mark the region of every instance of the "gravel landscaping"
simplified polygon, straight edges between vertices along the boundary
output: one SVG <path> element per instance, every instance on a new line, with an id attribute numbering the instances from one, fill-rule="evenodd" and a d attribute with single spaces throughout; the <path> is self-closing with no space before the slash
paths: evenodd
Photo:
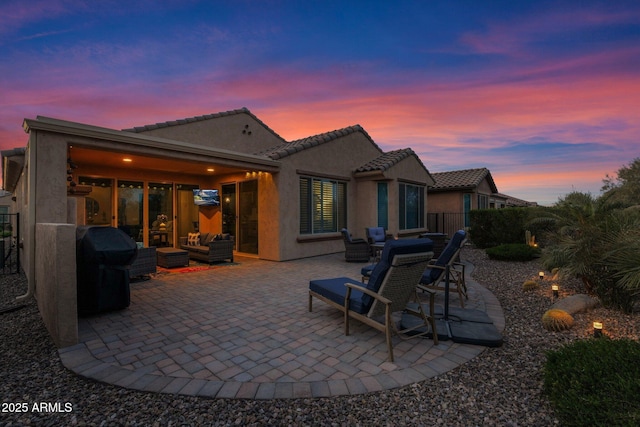
<path id="1" fill-rule="evenodd" d="M 146 426 L 189 425 L 429 425 L 464 426 L 498 425 L 503 426 L 547 426 L 559 424 L 552 409 L 542 393 L 542 368 L 546 351 L 575 340 L 592 338 L 592 321 L 603 321 L 605 334 L 613 338 L 638 338 L 640 323 L 638 315 L 627 315 L 600 307 L 575 315 L 575 325 L 569 331 L 547 332 L 539 320 L 552 303 L 551 281 L 546 279 L 538 290 L 523 292 L 523 281 L 536 277 L 540 268 L 538 262 L 512 263 L 489 260 L 483 251 L 465 247 L 461 259 L 474 264 L 473 279 L 494 293 L 501 303 L 505 316 L 504 346 L 489 348 L 468 363 L 434 379 L 398 389 L 364 395 L 325 399 L 274 400 L 237 400 L 209 399 L 132 391 L 80 378 L 64 368 L 41 320 L 34 300 L 16 309 L 15 297 L 25 292 L 25 278 L 18 275 L 0 276 L 0 369 L 2 404 L 0 426 L 25 425 L 142 425 Z M 560 297 L 583 292 L 580 281 L 560 282 Z"/>

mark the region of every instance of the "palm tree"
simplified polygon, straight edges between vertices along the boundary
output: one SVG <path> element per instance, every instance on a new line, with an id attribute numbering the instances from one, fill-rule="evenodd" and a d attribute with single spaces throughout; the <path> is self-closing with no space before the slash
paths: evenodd
<path id="1" fill-rule="evenodd" d="M 609 203 L 603 198 L 595 198 L 589 194 L 574 192 L 561 199 L 555 206 L 531 221 L 532 225 L 543 226 L 552 233 L 546 233 L 548 246 L 543 253 L 542 261 L 545 268 L 550 270 L 559 266 L 562 274 L 578 277 L 583 281 L 587 292 L 597 295 L 605 306 L 621 309 L 626 312 L 632 311 L 635 303 L 640 295 L 640 209 L 634 208 L 620 209 L 619 203 Z"/>

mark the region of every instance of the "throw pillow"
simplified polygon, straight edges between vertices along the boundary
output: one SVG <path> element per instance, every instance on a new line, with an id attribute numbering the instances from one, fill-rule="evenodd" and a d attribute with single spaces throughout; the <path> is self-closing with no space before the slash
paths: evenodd
<path id="1" fill-rule="evenodd" d="M 215 236 L 215 234 L 213 233 L 209 233 L 205 240 L 202 241 L 202 245 L 207 246 L 211 243 L 210 242 L 214 240 Z"/>
<path id="2" fill-rule="evenodd" d="M 198 246 L 200 238 L 200 233 L 188 233 L 188 245 L 191 246 Z"/>
<path id="3" fill-rule="evenodd" d="M 209 240 L 210 233 L 206 232 L 202 232 L 204 233 L 200 233 L 200 239 L 199 243 L 196 244 L 200 245 L 205 246 L 207 245 L 206 241 Z"/>

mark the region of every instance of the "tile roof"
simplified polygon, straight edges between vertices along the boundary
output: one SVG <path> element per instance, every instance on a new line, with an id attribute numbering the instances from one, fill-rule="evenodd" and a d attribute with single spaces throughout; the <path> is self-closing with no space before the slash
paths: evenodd
<path id="1" fill-rule="evenodd" d="M 378 150 L 382 153 L 382 151 L 363 128 L 359 125 L 354 125 L 348 127 L 288 142 L 279 145 L 255 154 L 267 156 L 274 160 L 280 159 L 309 148 L 323 144 L 353 133 L 359 132 L 363 133 Z"/>
<path id="2" fill-rule="evenodd" d="M 210 114 L 163 122 L 125 129 L 123 131 L 138 133 L 173 126 L 182 125 L 195 122 L 202 121 L 238 114 L 247 114 L 250 116 L 274 135 L 278 138 L 284 141 L 284 138 L 283 138 L 270 128 L 256 116 L 245 107 L 241 107 L 243 108 Z"/>
<path id="3" fill-rule="evenodd" d="M 490 172 L 487 168 L 477 168 L 475 169 L 471 169 L 434 173 L 432 175 L 435 180 L 435 185 L 429 190 L 434 191 L 461 190 L 466 189 L 472 189 L 476 187 L 486 178 L 490 185 L 493 193 L 497 193 L 497 189 Z"/>
<path id="4" fill-rule="evenodd" d="M 248 114 L 283 142 L 272 148 L 253 154 L 268 157 L 273 160 L 278 160 L 306 149 L 320 145 L 357 132 L 361 132 L 381 154 L 381 155 L 358 168 L 355 172 L 360 173 L 376 171 L 384 172 L 407 157 L 414 156 L 430 177 L 431 175 L 420 159 L 411 148 L 400 149 L 385 153 L 373 140 L 363 127 L 358 124 L 288 142 L 272 130 L 245 107 L 243 108 L 188 118 L 135 127 L 122 130 L 136 133 L 212 119 L 237 114 Z"/>
<path id="5" fill-rule="evenodd" d="M 494 193 L 494 196 L 498 196 L 505 199 L 506 201 L 506 205 L 509 206 L 524 207 L 533 206 L 537 206 L 537 202 L 532 202 L 513 197 L 502 193 Z"/>
<path id="6" fill-rule="evenodd" d="M 404 149 L 400 149 L 384 153 L 380 156 L 359 167 L 356 172 L 385 171 L 387 170 L 407 157 L 414 156 L 421 166 L 426 170 L 426 168 L 419 158 L 411 148 L 406 148 Z"/>

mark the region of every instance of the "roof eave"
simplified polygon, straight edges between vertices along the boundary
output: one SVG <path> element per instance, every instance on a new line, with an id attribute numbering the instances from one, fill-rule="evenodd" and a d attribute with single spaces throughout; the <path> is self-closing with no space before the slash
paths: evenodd
<path id="1" fill-rule="evenodd" d="M 280 162 L 261 156 L 234 152 L 227 150 L 205 147 L 195 144 L 147 135 L 111 129 L 39 116 L 35 119 L 25 119 L 23 125 L 24 130 L 28 133 L 34 130 L 68 134 L 76 136 L 90 138 L 96 140 L 127 144 L 153 151 L 162 150 L 163 152 L 170 151 L 213 157 L 235 162 L 240 162 L 262 167 L 265 171 L 274 172 L 280 170 Z"/>

